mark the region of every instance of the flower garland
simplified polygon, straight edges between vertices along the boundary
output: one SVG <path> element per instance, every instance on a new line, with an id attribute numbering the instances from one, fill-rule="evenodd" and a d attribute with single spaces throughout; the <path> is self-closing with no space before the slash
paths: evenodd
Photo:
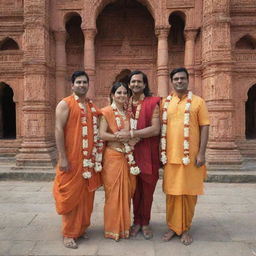
<path id="1" fill-rule="evenodd" d="M 124 149 L 125 155 L 128 161 L 129 169 L 130 167 L 130 172 L 132 175 L 136 175 L 140 174 L 140 170 L 136 163 L 134 159 L 133 152 L 131 147 L 128 143 L 124 142 L 123 141 L 124 147 Z M 116 104 L 113 102 L 111 105 L 111 106 L 113 110 L 115 115 L 115 119 L 117 126 L 120 131 L 121 127 L 121 119 L 119 114 L 118 111 Z"/>
<path id="2" fill-rule="evenodd" d="M 133 114 L 132 107 L 132 98 L 133 100 L 132 96 L 129 102 L 128 109 L 129 114 L 133 117 L 131 118 L 130 119 L 130 124 L 131 130 L 135 130 L 137 129 L 137 125 L 141 109 L 142 104 L 145 97 L 143 93 L 140 97 L 139 102 L 136 109 L 135 115 Z"/>
<path id="3" fill-rule="evenodd" d="M 184 141 L 183 145 L 184 151 L 184 156 L 182 159 L 182 161 L 184 165 L 188 165 L 190 163 L 189 152 L 189 135 L 190 109 L 193 95 L 191 91 L 189 91 L 187 97 L 187 101 L 185 106 L 184 119 Z M 167 117 L 167 112 L 168 106 L 170 102 L 172 99 L 172 95 L 169 95 L 166 99 L 166 100 L 163 107 L 162 118 L 162 124 L 163 122 L 161 133 L 161 161 L 163 164 L 167 164 L 166 145 L 167 123 L 168 115 Z"/>
<path id="4" fill-rule="evenodd" d="M 80 101 L 78 96 L 74 94 L 74 97 L 78 104 L 80 108 L 81 112 L 82 137 L 82 142 L 83 164 L 84 173 L 82 174 L 85 179 L 90 179 L 92 176 L 92 170 L 94 169 L 95 172 L 99 172 L 103 169 L 101 164 L 102 160 L 103 144 L 104 146 L 103 141 L 99 139 L 98 134 L 98 121 L 97 112 L 91 100 L 88 101 L 88 104 L 93 116 L 93 144 L 92 155 L 93 156 L 89 157 L 89 153 L 88 130 L 87 117 L 86 112 L 86 108 Z"/>

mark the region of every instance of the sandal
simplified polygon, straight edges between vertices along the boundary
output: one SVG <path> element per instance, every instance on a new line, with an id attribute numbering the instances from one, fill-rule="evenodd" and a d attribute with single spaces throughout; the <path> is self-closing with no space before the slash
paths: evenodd
<path id="1" fill-rule="evenodd" d="M 153 233 L 150 227 L 148 226 L 150 225 L 145 225 L 147 226 L 142 226 L 142 233 L 145 239 L 148 240 L 152 238 L 153 238 Z"/>
<path id="2" fill-rule="evenodd" d="M 130 231 L 130 236 L 132 237 L 136 237 L 139 232 L 140 232 L 141 228 L 141 226 L 137 224 L 135 224 L 131 226 Z"/>

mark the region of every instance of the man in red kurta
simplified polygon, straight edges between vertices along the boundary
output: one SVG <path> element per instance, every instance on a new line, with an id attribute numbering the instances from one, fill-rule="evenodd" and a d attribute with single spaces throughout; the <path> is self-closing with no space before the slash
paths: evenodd
<path id="1" fill-rule="evenodd" d="M 93 148 L 95 151 L 95 138 L 97 129 L 94 124 L 97 123 L 97 116 L 100 114 L 92 104 L 86 97 L 89 86 L 89 79 L 87 74 L 83 71 L 77 71 L 72 76 L 72 87 L 73 95 L 65 98 L 57 105 L 56 112 L 56 127 L 55 131 L 56 141 L 59 157 L 59 161 L 56 170 L 56 176 L 54 182 L 53 192 L 56 203 L 56 210 L 58 214 L 62 215 L 63 231 L 63 242 L 66 247 L 75 249 L 77 246 L 76 239 L 84 234 L 90 223 L 90 218 L 93 207 L 94 195 L 94 191 L 101 185 L 99 173 L 92 168 L 87 168 L 87 163 L 91 162 L 95 163 L 95 153 L 93 153 Z"/>
<path id="2" fill-rule="evenodd" d="M 130 107 L 133 113 L 136 124 L 131 126 L 131 136 L 141 140 L 135 145 L 134 152 L 135 160 L 142 173 L 137 176 L 136 190 L 133 199 L 134 223 L 131 229 L 131 236 L 136 236 L 140 229 L 145 239 L 149 239 L 153 237 L 153 233 L 149 225 L 154 191 L 159 176 L 158 171 L 160 167 L 159 152 L 159 135 L 160 131 L 159 108 L 160 97 L 152 97 L 149 89 L 147 76 L 142 71 L 133 71 L 129 77 L 129 86 L 132 91 L 132 96 L 130 100 Z"/>

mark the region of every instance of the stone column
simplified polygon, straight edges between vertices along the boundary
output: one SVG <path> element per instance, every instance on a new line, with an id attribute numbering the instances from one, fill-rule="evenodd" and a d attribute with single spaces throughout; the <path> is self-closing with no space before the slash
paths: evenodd
<path id="1" fill-rule="evenodd" d="M 56 43 L 56 103 L 57 103 L 63 98 L 66 96 L 66 84 L 67 62 L 65 46 L 66 42 L 67 35 L 66 31 L 54 31 L 54 35 Z"/>
<path id="2" fill-rule="evenodd" d="M 95 42 L 94 41 L 97 30 L 95 29 L 83 29 L 84 39 L 84 68 L 88 75 L 90 80 L 89 85 L 88 97 L 92 99 L 96 98 L 95 97 L 95 45 L 94 47 Z"/>
<path id="3" fill-rule="evenodd" d="M 169 78 L 168 57 L 168 36 L 170 28 L 168 27 L 157 27 L 155 31 L 156 35 L 158 38 L 157 59 L 157 81 L 158 95 L 164 97 L 168 96 L 169 90 Z"/>
<path id="4" fill-rule="evenodd" d="M 202 89 L 203 95 L 207 103 L 209 110 L 211 124 L 210 129 L 210 135 L 207 152 L 209 165 L 218 168 L 229 165 L 240 167 L 239 166 L 243 160 L 235 142 L 234 126 L 235 122 L 234 113 L 235 107 L 233 103 L 232 68 L 233 64 L 232 60 L 230 26 L 230 0 L 222 0 L 216 1 L 208 0 L 204 0 L 202 38 L 202 58 L 203 74 Z"/>
<path id="5" fill-rule="evenodd" d="M 55 156 L 54 126 L 52 121 L 54 115 L 55 99 L 51 95 L 55 93 L 50 85 L 50 54 L 49 19 L 48 15 L 49 5 L 49 0 L 40 0 L 34 1 L 28 0 L 24 0 L 24 62 L 24 81 L 23 90 L 24 96 L 23 106 L 21 106 L 23 125 L 22 129 L 24 134 L 19 152 L 16 156 L 16 163 L 19 168 L 26 168 L 27 171 L 29 166 L 34 166 L 38 168 L 43 168 L 43 166 L 52 166 Z"/>
<path id="6" fill-rule="evenodd" d="M 195 40 L 198 30 L 196 29 L 187 29 L 184 31 L 185 41 L 185 48 L 184 65 L 187 69 L 189 73 L 189 86 L 192 91 L 194 91 L 194 83 L 195 79 L 194 62 L 195 44 Z"/>

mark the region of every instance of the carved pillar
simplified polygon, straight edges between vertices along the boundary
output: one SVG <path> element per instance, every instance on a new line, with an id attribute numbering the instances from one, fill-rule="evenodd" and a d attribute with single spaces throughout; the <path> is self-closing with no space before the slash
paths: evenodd
<path id="1" fill-rule="evenodd" d="M 230 164 L 239 166 L 243 160 L 240 153 L 235 142 L 234 124 L 235 126 L 234 111 L 235 107 L 233 102 L 232 71 L 233 62 L 232 61 L 230 27 L 230 17 L 229 10 L 230 0 L 224 0 L 214 1 L 210 0 L 204 0 L 203 17 L 202 42 L 202 55 L 203 73 L 202 90 L 208 106 L 211 121 L 209 142 L 207 151 L 209 164 L 214 166 L 219 165 L 226 165 Z"/>
<path id="2" fill-rule="evenodd" d="M 3 138 L 4 134 L 3 125 L 4 122 L 3 117 L 3 102 L 2 104 L 4 95 L 3 91 L 4 87 L 5 86 L 2 86 L 1 82 L 0 85 L 0 138 Z"/>
<path id="3" fill-rule="evenodd" d="M 184 65 L 187 69 L 189 73 L 189 86 L 192 91 L 194 91 L 195 72 L 194 69 L 194 62 L 195 44 L 195 40 L 198 30 L 196 29 L 187 29 L 184 31 L 185 41 L 185 50 Z"/>
<path id="4" fill-rule="evenodd" d="M 89 86 L 88 97 L 92 99 L 95 98 L 95 50 L 94 41 L 97 30 L 95 29 L 83 29 L 84 39 L 84 68 L 87 73 L 89 76 L 89 81 L 90 79 Z"/>
<path id="5" fill-rule="evenodd" d="M 54 102 L 52 102 L 50 96 L 56 92 L 51 91 L 51 87 L 49 82 L 50 78 L 50 72 L 49 68 L 50 64 L 50 54 L 49 19 L 48 15 L 49 5 L 49 0 L 37 0 L 36 6 L 32 0 L 24 0 L 24 63 L 24 98 L 23 105 L 21 109 L 22 113 L 23 126 L 22 130 L 24 135 L 22 139 L 21 147 L 16 157 L 16 163 L 19 168 L 31 166 L 35 166 L 39 167 L 46 166 L 51 166 L 55 158 L 54 127 L 52 121 L 52 117 L 54 114 Z"/>
<path id="6" fill-rule="evenodd" d="M 66 80 L 67 66 L 67 62 L 65 46 L 66 42 L 67 35 L 66 31 L 55 31 L 54 34 L 55 39 L 56 43 L 56 103 L 57 103 L 63 98 L 66 96 Z"/>
<path id="7" fill-rule="evenodd" d="M 156 31 L 156 35 L 158 38 L 157 61 L 157 79 L 158 95 L 164 97 L 168 96 L 169 90 L 169 80 L 168 59 L 168 41 L 169 27 L 157 27 L 155 33 Z"/>

